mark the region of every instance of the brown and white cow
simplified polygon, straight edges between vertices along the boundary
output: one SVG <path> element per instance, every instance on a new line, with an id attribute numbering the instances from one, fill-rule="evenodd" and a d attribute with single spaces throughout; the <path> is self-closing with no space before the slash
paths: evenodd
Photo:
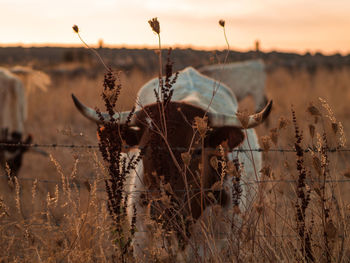
<path id="1" fill-rule="evenodd" d="M 140 148 L 147 146 L 141 162 L 130 176 L 129 197 L 129 217 L 133 214 L 132 208 L 135 204 L 137 213 L 136 230 L 133 242 L 134 257 L 140 262 L 150 261 L 155 252 L 158 256 L 173 254 L 178 262 L 188 261 L 216 256 L 227 244 L 227 237 L 232 225 L 233 215 L 235 189 L 233 173 L 228 173 L 222 177 L 222 163 L 215 167 L 215 160 L 219 159 L 234 160 L 242 175 L 239 181 L 241 190 L 239 206 L 241 210 L 249 209 L 256 195 L 256 185 L 248 183 L 257 180 L 262 166 L 262 157 L 260 152 L 253 151 L 243 152 L 234 151 L 226 152 L 223 157 L 218 149 L 219 145 L 231 149 L 259 149 L 258 139 L 253 128 L 263 122 L 269 114 L 272 106 L 272 101 L 259 113 L 246 117 L 243 125 L 237 117 L 237 99 L 230 89 L 214 80 L 203 75 L 193 68 L 189 67 L 180 72 L 173 88 L 172 100 L 163 106 L 157 102 L 153 91 L 159 88 L 159 79 L 153 79 L 140 89 L 135 113 L 129 124 L 132 134 L 131 142 L 137 138 L 136 145 Z M 73 95 L 73 99 L 80 112 L 89 119 L 100 122 L 96 112 L 80 103 Z M 201 118 L 207 116 L 208 125 L 212 128 L 208 129 L 203 141 L 194 125 L 200 126 Z M 120 124 L 124 124 L 130 112 L 120 112 L 113 117 L 120 118 Z M 155 230 L 158 224 L 167 234 L 159 235 Z M 134 149 L 130 153 L 137 154 L 140 150 Z M 191 157 L 187 159 L 185 152 L 189 152 Z M 110 118 L 105 113 L 105 119 Z"/>

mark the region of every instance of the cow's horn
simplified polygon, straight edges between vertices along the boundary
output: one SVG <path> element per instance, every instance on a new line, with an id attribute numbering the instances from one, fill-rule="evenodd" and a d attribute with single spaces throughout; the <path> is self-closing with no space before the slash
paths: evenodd
<path id="1" fill-rule="evenodd" d="M 74 94 L 72 94 L 72 98 L 76 107 L 82 114 L 82 115 L 91 120 L 97 123 L 102 123 L 96 111 L 88 107 L 83 104 L 76 98 Z M 117 120 L 119 119 L 119 124 L 125 124 L 130 114 L 130 111 L 124 111 L 126 112 L 121 112 L 113 114 L 113 118 Z M 109 121 L 110 120 L 110 116 L 108 113 L 102 112 L 101 113 L 102 116 L 105 121 Z M 131 120 L 130 124 L 132 125 L 134 121 L 134 118 L 131 118 Z"/>
<path id="2" fill-rule="evenodd" d="M 211 126 L 215 127 L 232 126 L 244 129 L 247 129 L 252 128 L 260 124 L 267 118 L 271 111 L 272 107 L 272 99 L 264 108 L 264 109 L 259 112 L 246 117 L 242 116 L 242 118 L 238 118 L 235 114 L 234 116 L 230 115 L 217 114 L 209 112 L 208 113 L 209 121 L 211 125 Z"/>

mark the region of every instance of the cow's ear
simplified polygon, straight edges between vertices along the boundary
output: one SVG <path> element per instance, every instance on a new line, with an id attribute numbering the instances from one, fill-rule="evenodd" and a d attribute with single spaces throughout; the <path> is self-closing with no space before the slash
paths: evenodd
<path id="1" fill-rule="evenodd" d="M 222 144 L 227 144 L 228 147 L 232 149 L 236 147 L 242 143 L 245 137 L 245 136 L 242 130 L 238 128 L 234 127 L 225 126 L 225 127 L 216 128 L 208 134 L 205 140 L 206 147 L 215 148 L 219 145 Z"/>

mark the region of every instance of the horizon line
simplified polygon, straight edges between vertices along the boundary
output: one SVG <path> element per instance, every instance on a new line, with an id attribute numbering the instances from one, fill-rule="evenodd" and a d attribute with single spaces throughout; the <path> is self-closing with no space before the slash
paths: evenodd
<path id="1" fill-rule="evenodd" d="M 11 47 L 26 48 L 42 48 L 46 47 L 59 48 L 88 48 L 82 44 L 70 43 L 23 43 L 20 42 L 16 43 L 0 43 L 1 48 Z M 341 54 L 342 56 L 346 56 L 350 55 L 350 51 L 343 51 L 335 50 L 330 52 L 328 51 L 323 51 L 319 49 L 314 50 L 306 48 L 303 50 L 294 49 L 272 48 L 258 50 L 263 53 L 279 52 L 280 53 L 293 53 L 301 55 L 308 53 L 313 54 L 319 53 L 330 56 L 332 55 Z M 201 51 L 224 51 L 228 48 L 224 46 L 216 46 L 210 47 L 206 46 L 186 45 L 177 44 L 175 45 L 162 45 L 161 49 L 189 49 Z M 117 49 L 150 49 L 150 50 L 160 48 L 156 45 L 150 45 L 146 44 L 142 45 L 130 44 L 109 44 L 103 43 L 102 48 Z M 245 53 L 255 51 L 253 48 L 247 49 L 233 48 L 230 46 L 230 51 Z M 95 44 L 88 44 L 90 48 L 96 49 L 100 48 L 98 44 L 94 43 Z"/>

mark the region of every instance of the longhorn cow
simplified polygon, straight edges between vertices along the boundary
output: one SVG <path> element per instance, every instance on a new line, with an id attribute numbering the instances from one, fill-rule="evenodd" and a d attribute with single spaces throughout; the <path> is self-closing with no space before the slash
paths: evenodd
<path id="1" fill-rule="evenodd" d="M 205 66 L 199 69 L 200 72 L 205 75 L 225 84 L 232 90 L 236 97 L 239 102 L 248 96 L 252 96 L 255 103 L 256 111 L 260 111 L 266 106 L 267 100 L 265 93 L 266 74 L 264 62 L 260 59 L 255 60 L 250 60 L 241 62 L 237 62 L 225 64 L 218 64 Z"/>
<path id="2" fill-rule="evenodd" d="M 239 208 L 243 211 L 250 208 L 256 194 L 256 186 L 249 183 L 258 179 L 262 163 L 261 153 L 254 151 L 246 152 L 232 151 L 239 149 L 259 149 L 258 139 L 253 128 L 263 122 L 269 114 L 272 106 L 272 101 L 260 112 L 240 120 L 237 116 L 238 105 L 235 95 L 227 86 L 203 75 L 193 68 L 189 67 L 181 71 L 173 87 L 171 100 L 165 104 L 159 104 L 153 92 L 159 88 L 159 79 L 152 79 L 139 90 L 135 113 L 128 124 L 130 128 L 130 137 L 125 140 L 133 143 L 141 148 L 147 145 L 142 160 L 130 177 L 130 186 L 127 190 L 132 193 L 128 200 L 128 213 L 131 219 L 133 214 L 132 207 L 136 206 L 137 215 L 136 224 L 136 232 L 132 243 L 135 258 L 140 262 L 150 261 L 152 254 L 173 254 L 177 261 L 182 262 L 216 255 L 225 248 L 229 231 L 232 225 L 233 215 L 232 211 L 238 204 L 234 197 L 239 191 Z M 73 95 L 74 104 L 84 116 L 96 122 L 101 122 L 96 111 L 85 106 Z M 239 171 L 242 175 L 239 180 L 238 173 L 223 173 L 223 163 L 230 160 L 237 164 L 231 170 Z M 203 125 L 205 115 L 210 129 L 206 131 L 205 138 L 201 137 L 199 124 Z M 125 124 L 130 112 L 119 112 L 113 118 L 120 118 L 120 125 Z M 153 227 L 159 223 L 168 235 L 157 235 Z M 240 190 L 234 189 L 237 179 Z M 105 119 L 109 119 L 108 113 L 102 113 Z M 190 157 L 186 160 L 184 152 L 188 152 Z M 205 245 L 199 238 L 206 239 Z M 178 228 L 186 229 L 179 233 Z M 140 150 L 136 150 L 132 153 L 136 154 Z M 221 144 L 221 151 L 217 149 Z"/>

